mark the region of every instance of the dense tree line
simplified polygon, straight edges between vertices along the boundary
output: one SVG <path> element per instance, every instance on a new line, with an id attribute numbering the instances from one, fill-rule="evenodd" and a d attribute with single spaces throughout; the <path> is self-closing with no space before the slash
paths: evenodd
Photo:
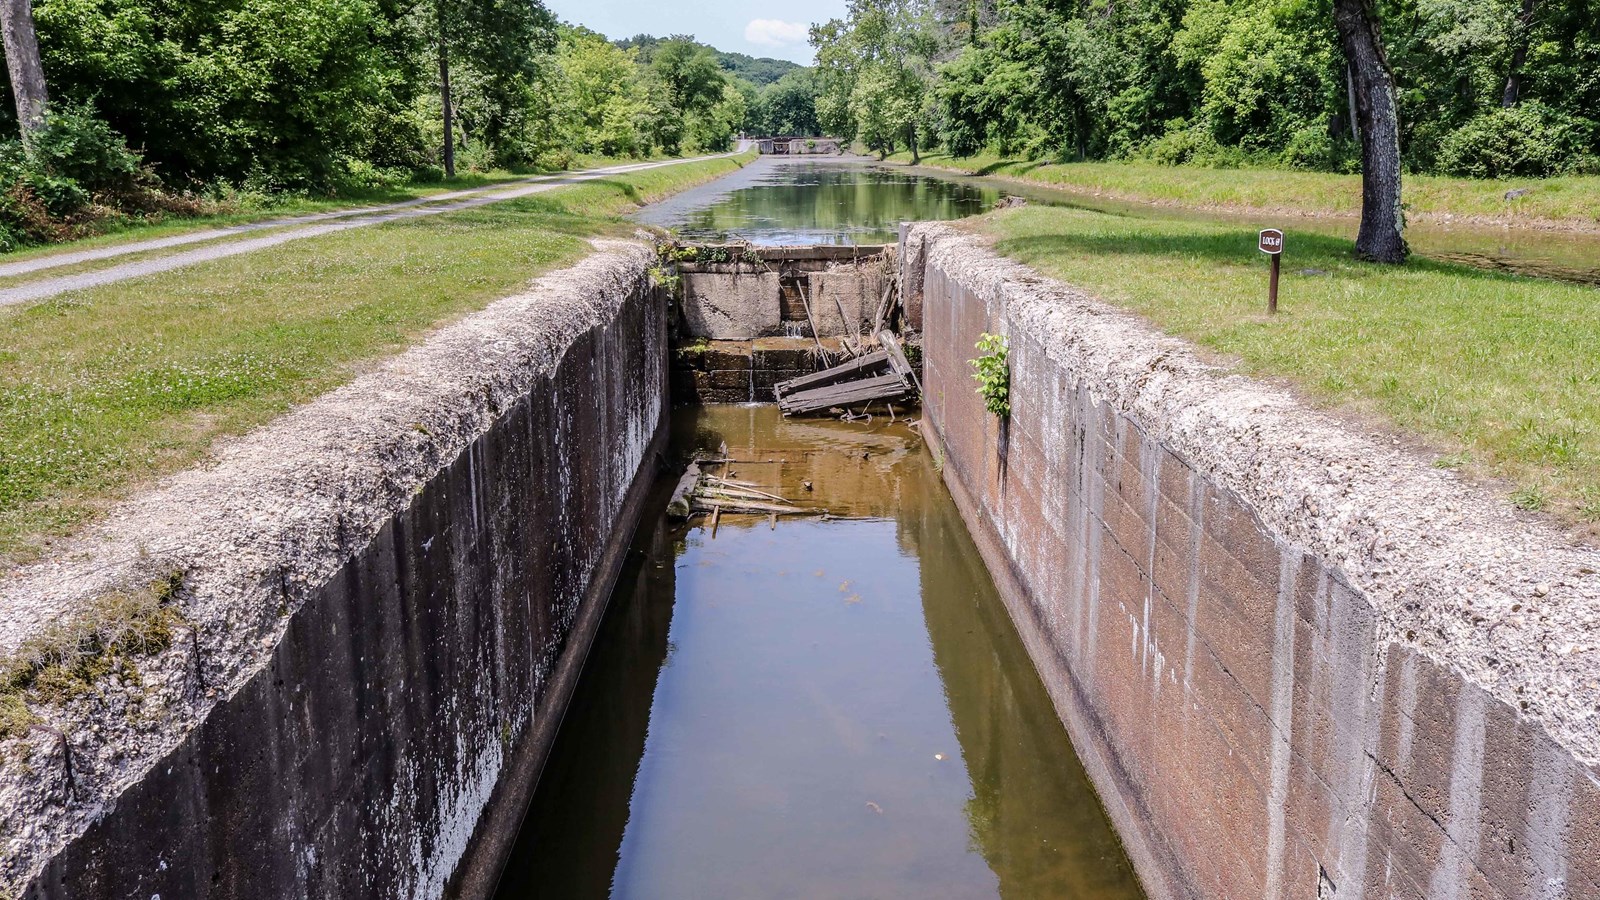
<path id="1" fill-rule="evenodd" d="M 814 27 L 822 126 L 881 150 L 940 146 L 961 156 L 985 150 L 1054 159 L 1144 159 L 1215 165 L 1264 164 L 1337 171 L 1360 169 L 1361 68 L 1350 57 L 1367 55 L 1371 74 L 1392 76 L 1401 160 L 1407 170 L 1475 176 L 1537 176 L 1600 171 L 1600 0 L 966 0 L 853 0 L 848 18 Z M 1340 23 L 1359 26 L 1363 17 L 1371 22 L 1375 56 L 1349 40 Z"/>
<path id="2" fill-rule="evenodd" d="M 0 0 L 0 25 L 31 25 L 37 40 L 16 40 L 7 26 L 8 94 L 19 84 L 18 104 L 0 104 L 0 210 L 0 247 L 73 236 L 119 215 L 195 211 L 211 196 L 249 197 L 283 191 L 334 191 L 477 169 L 566 164 L 577 153 L 635 156 L 725 151 L 741 130 L 763 130 L 770 116 L 804 134 L 815 130 L 808 94 L 793 98 L 806 73 L 791 63 L 721 53 L 686 36 L 636 38 L 614 44 L 595 32 L 558 23 L 539 0 L 32 0 Z"/>

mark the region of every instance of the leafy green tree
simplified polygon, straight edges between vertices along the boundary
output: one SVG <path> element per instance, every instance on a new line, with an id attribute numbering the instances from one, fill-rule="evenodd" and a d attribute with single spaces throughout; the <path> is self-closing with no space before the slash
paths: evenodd
<path id="1" fill-rule="evenodd" d="M 518 163 L 532 159 L 541 148 L 540 130 L 527 114 L 537 99 L 542 60 L 555 44 L 555 21 L 539 0 L 425 0 L 417 6 L 416 21 L 429 36 L 437 64 L 443 130 L 442 157 L 447 176 L 453 176 L 456 144 L 454 128 L 457 109 L 462 110 L 461 126 L 464 133 L 476 133 L 481 148 L 497 162 Z M 467 70 L 455 76 L 461 97 L 452 85 L 452 63 Z"/>
<path id="2" fill-rule="evenodd" d="M 817 86 L 815 77 L 809 69 L 797 69 L 786 74 L 760 92 L 752 118 L 752 131 L 772 135 L 821 136 L 822 130 L 816 114 Z"/>
<path id="3" fill-rule="evenodd" d="M 872 150 L 886 155 L 902 139 L 915 160 L 921 145 L 924 125 L 932 120 L 932 87 L 935 76 L 935 56 L 941 45 L 941 35 L 926 0 L 852 0 L 847 20 L 834 20 L 812 29 L 811 41 L 817 48 L 821 87 L 816 105 L 823 126 L 844 136 L 857 137 Z"/>
<path id="4" fill-rule="evenodd" d="M 681 130 L 663 135 L 663 147 L 671 153 L 686 149 L 692 152 L 723 150 L 728 147 L 745 113 L 744 97 L 721 67 L 714 52 L 686 36 L 674 36 L 659 43 L 651 55 L 649 66 L 664 93 L 656 102 L 683 117 Z"/>
<path id="5" fill-rule="evenodd" d="M 404 61 L 417 50 L 402 7 L 366 0 L 263 0 L 176 4 L 142 0 L 40 0 L 35 10 L 44 62 L 64 100 L 89 103 L 168 177 L 205 181 L 263 175 L 270 184 L 319 186 L 338 176 L 350 158 L 384 158 L 394 136 L 415 137 L 394 125 L 408 107 L 417 67 Z"/>
<path id="6" fill-rule="evenodd" d="M 638 156 L 648 154 L 652 148 L 650 95 L 640 75 L 635 50 L 624 50 L 591 30 L 570 26 L 562 29 L 556 64 L 558 126 L 566 143 L 580 152 Z"/>

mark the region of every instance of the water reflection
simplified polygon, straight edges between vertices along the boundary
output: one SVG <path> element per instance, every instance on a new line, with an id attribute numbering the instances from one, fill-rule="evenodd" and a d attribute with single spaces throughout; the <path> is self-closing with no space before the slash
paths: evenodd
<path id="1" fill-rule="evenodd" d="M 646 223 L 671 228 L 687 239 L 712 241 L 743 240 L 765 245 L 808 244 L 875 244 L 895 241 L 900 221 L 955 219 L 987 211 L 1003 194 L 997 186 L 961 183 L 953 180 L 867 166 L 851 161 L 784 160 L 769 157 L 756 161 L 734 175 L 642 210 L 636 217 Z"/>
<path id="2" fill-rule="evenodd" d="M 501 898 L 905 897 L 1132 898 L 1140 896 L 1130 869 L 956 511 L 913 432 L 902 425 L 784 422 L 773 407 L 710 407 L 681 411 L 674 443 L 679 450 L 728 443 L 742 479 L 830 508 L 844 518 L 828 521 L 725 518 L 714 540 L 702 524 L 686 529 L 656 524 L 642 532 L 499 893 Z"/>

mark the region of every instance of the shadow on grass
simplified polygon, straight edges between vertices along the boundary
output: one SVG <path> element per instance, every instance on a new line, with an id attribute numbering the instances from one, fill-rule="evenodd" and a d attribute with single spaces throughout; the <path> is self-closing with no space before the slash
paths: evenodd
<path id="1" fill-rule="evenodd" d="M 975 170 L 972 174 L 979 176 L 1005 175 L 1015 177 L 1020 177 L 1048 164 L 1049 160 L 1032 160 L 1002 159 Z"/>

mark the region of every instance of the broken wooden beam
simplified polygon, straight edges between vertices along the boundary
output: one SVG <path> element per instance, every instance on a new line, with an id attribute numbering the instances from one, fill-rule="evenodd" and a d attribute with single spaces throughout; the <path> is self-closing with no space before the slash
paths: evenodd
<path id="1" fill-rule="evenodd" d="M 696 511 L 713 513 L 771 515 L 785 516 L 790 515 L 823 515 L 828 513 L 825 509 L 774 504 L 751 501 L 738 501 L 697 498 L 694 502 Z"/>
<path id="2" fill-rule="evenodd" d="M 915 395 L 915 388 L 898 373 L 886 374 L 800 392 L 779 399 L 780 409 L 786 414 L 802 414 L 818 412 L 837 407 L 846 407 L 857 404 L 875 401 L 899 401 Z"/>
<path id="3" fill-rule="evenodd" d="M 827 369 L 778 383 L 775 387 L 775 393 L 780 399 L 785 395 L 825 386 L 874 374 L 889 365 L 889 353 L 885 350 L 879 350 L 864 355 Z"/>
<path id="4" fill-rule="evenodd" d="M 667 508 L 667 514 L 669 518 L 680 519 L 686 519 L 692 514 L 691 499 L 698 485 L 701 475 L 701 471 L 698 463 L 691 463 L 675 488 Z"/>

